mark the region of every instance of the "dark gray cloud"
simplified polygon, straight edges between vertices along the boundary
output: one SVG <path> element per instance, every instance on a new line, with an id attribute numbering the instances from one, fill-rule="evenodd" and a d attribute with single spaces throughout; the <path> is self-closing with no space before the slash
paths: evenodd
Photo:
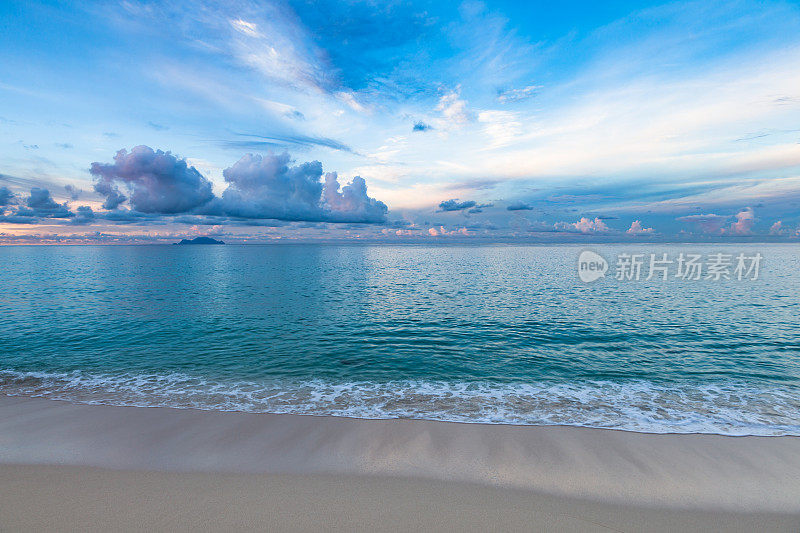
<path id="1" fill-rule="evenodd" d="M 67 193 L 71 200 L 77 200 L 82 192 L 81 190 L 80 190 L 76 187 L 70 184 L 66 184 L 65 189 Z"/>
<path id="2" fill-rule="evenodd" d="M 12 214 L 5 216 L 0 216 L 0 222 L 15 224 L 34 224 L 39 223 L 40 219 L 34 216 L 25 216 Z"/>
<path id="3" fill-rule="evenodd" d="M 169 214 L 187 213 L 210 202 L 214 197 L 211 183 L 194 168 L 188 165 L 185 159 L 178 158 L 169 152 L 154 150 L 147 146 L 136 146 L 129 153 L 124 148 L 116 153 L 113 164 L 92 163 L 90 172 L 97 180 L 94 187 L 95 191 L 106 196 L 105 209 L 114 209 L 126 200 L 119 190 L 119 185 L 126 187 L 130 195 L 130 204 L 133 209 L 142 213 Z"/>
<path id="4" fill-rule="evenodd" d="M 93 186 L 93 189 L 98 193 L 106 198 L 103 204 L 103 209 L 114 210 L 121 204 L 127 200 L 127 196 L 126 196 L 120 192 L 118 187 L 111 180 L 104 180 L 96 182 Z"/>
<path id="5" fill-rule="evenodd" d="M 533 210 L 534 208 L 530 205 L 524 202 L 516 202 L 508 205 L 506 209 L 509 211 Z"/>
<path id="6" fill-rule="evenodd" d="M 71 223 L 77 225 L 84 225 L 91 224 L 95 220 L 95 216 L 94 212 L 91 207 L 87 206 L 79 206 L 76 210 L 75 216 L 71 219 Z"/>
<path id="7" fill-rule="evenodd" d="M 0 211 L 0 221 L 8 223 L 25 224 L 33 224 L 43 219 L 67 219 L 73 217 L 74 213 L 69 210 L 67 204 L 59 204 L 53 200 L 48 189 L 36 187 L 31 188 L 29 196 L 22 201 L 6 187 L 0 187 L 0 204 L 3 208 Z"/>
<path id="8" fill-rule="evenodd" d="M 4 206 L 16 204 L 17 201 L 16 196 L 8 187 L 4 186 L 0 186 L 0 206 Z"/>
<path id="9" fill-rule="evenodd" d="M 449 212 L 466 210 L 470 213 L 481 213 L 483 208 L 489 207 L 493 204 L 479 204 L 475 201 L 464 201 L 462 202 L 457 199 L 451 199 L 441 202 L 439 205 L 439 211 L 444 212 Z"/>
<path id="10" fill-rule="evenodd" d="M 451 199 L 441 202 L 439 205 L 439 209 L 446 212 L 453 211 L 459 211 L 465 209 L 474 208 L 478 203 L 474 201 L 467 201 L 461 202 L 457 199 Z"/>
<path id="11" fill-rule="evenodd" d="M 25 205 L 20 207 L 17 211 L 16 215 L 27 217 L 52 218 L 69 218 L 75 215 L 68 208 L 66 204 L 59 204 L 54 201 L 51 196 L 49 190 L 41 188 L 35 187 L 30 190 L 30 195 L 25 201 Z"/>

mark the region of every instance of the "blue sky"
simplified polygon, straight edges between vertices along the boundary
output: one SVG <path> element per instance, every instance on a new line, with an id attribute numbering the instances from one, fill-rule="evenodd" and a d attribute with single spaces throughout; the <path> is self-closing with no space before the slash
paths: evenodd
<path id="1" fill-rule="evenodd" d="M 394 241 L 469 240 L 795 240 L 800 221 L 800 6 L 781 2 L 574 2 L 569 4 L 502 2 L 121 2 L 8 2 L 0 4 L 0 242 L 158 242 L 191 235 L 220 235 L 235 243 L 280 239 L 352 239 Z"/>

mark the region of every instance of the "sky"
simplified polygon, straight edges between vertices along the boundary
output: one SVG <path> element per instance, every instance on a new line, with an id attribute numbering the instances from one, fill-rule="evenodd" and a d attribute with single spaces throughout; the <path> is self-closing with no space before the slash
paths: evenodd
<path id="1" fill-rule="evenodd" d="M 230 242 L 349 240 L 389 242 L 506 242 L 797 241 L 800 237 L 800 4 L 788 2 L 447 2 L 297 1 L 44 2 L 8 0 L 0 4 L 0 244 L 154 243 L 209 234 Z"/>

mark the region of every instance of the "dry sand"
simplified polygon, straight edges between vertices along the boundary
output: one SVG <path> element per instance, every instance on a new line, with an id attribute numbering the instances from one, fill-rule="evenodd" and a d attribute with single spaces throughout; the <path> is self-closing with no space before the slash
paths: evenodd
<path id="1" fill-rule="evenodd" d="M 657 435 L 568 427 L 524 427 L 400 420 L 373 421 L 323 417 L 208 412 L 188 410 L 78 405 L 42 399 L 0 397 L 0 531 L 99 530 L 371 530 L 710 531 L 800 531 L 800 437 L 728 437 L 705 435 Z"/>

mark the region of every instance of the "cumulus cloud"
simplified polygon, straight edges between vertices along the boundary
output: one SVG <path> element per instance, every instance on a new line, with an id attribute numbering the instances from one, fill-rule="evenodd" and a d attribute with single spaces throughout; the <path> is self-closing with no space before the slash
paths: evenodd
<path id="1" fill-rule="evenodd" d="M 84 225 L 91 224 L 95 219 L 95 214 L 93 210 L 90 206 L 79 206 L 76 210 L 74 218 L 72 218 L 71 223 L 77 225 Z"/>
<path id="2" fill-rule="evenodd" d="M 340 183 L 337 172 L 323 174 L 321 162 L 315 161 L 294 165 L 288 153 L 259 155 L 247 154 L 222 173 L 228 186 L 221 196 L 214 195 L 210 181 L 185 160 L 170 153 L 138 145 L 129 152 L 124 149 L 117 152 L 113 163 L 92 162 L 90 172 L 95 177 L 94 190 L 105 198 L 102 211 L 94 211 L 90 206 L 81 206 L 73 213 L 66 205 L 55 202 L 47 189 L 33 188 L 23 205 L 16 207 L 16 196 L 6 187 L 0 187 L 0 213 L 3 222 L 33 224 L 42 218 L 70 218 L 72 224 L 86 224 L 99 220 L 121 224 L 164 224 L 168 222 L 199 224 L 219 224 L 275 226 L 294 221 L 369 224 L 385 222 L 388 209 L 384 203 L 368 196 L 366 180 L 357 175 L 347 183 Z M 74 200 L 80 191 L 73 186 L 67 186 L 66 191 Z"/>
<path id="3" fill-rule="evenodd" d="M 68 218 L 74 215 L 65 204 L 59 204 L 53 200 L 48 189 L 35 187 L 31 189 L 29 197 L 24 201 L 27 208 L 22 207 L 17 211 L 17 215 L 24 216 L 30 216 L 44 218 Z"/>
<path id="4" fill-rule="evenodd" d="M 211 215 L 216 210 L 226 215 L 247 218 L 269 218 L 291 221 L 315 221 L 369 223 L 382 222 L 388 210 L 384 203 L 369 197 L 365 180 L 357 175 L 350 183 L 342 187 L 339 182 L 337 173 L 333 172 L 325 175 L 324 183 L 320 181 L 322 177 L 322 165 L 319 161 L 308 162 L 292 166 L 289 154 L 285 152 L 281 154 L 268 153 L 264 156 L 256 154 L 247 154 L 222 173 L 229 186 L 223 193 L 220 201 L 211 207 Z"/>
<path id="5" fill-rule="evenodd" d="M 326 214 L 325 220 L 336 222 L 380 222 L 384 220 L 388 209 L 384 203 L 372 198 L 367 195 L 367 188 L 365 180 L 359 176 L 355 176 L 348 185 L 342 186 L 340 192 L 337 172 L 326 173 L 323 191 L 323 209 Z"/>
<path id="6" fill-rule="evenodd" d="M 730 229 L 730 233 L 736 235 L 748 235 L 752 234 L 752 228 L 755 221 L 754 211 L 748 207 L 735 214 L 736 221 L 731 224 Z"/>
<path id="7" fill-rule="evenodd" d="M 567 231 L 575 231 L 586 234 L 604 233 L 608 233 L 611 231 L 601 218 L 597 217 L 592 219 L 583 216 L 580 220 L 574 223 L 568 223 L 560 222 L 555 224 L 556 229 Z"/>
<path id="8" fill-rule="evenodd" d="M 640 220 L 634 220 L 629 228 L 625 233 L 632 235 L 639 235 L 650 234 L 654 233 L 654 229 L 651 227 L 643 227 Z"/>
<path id="9" fill-rule="evenodd" d="M 440 226 L 437 228 L 432 227 L 428 229 L 428 234 L 433 237 L 444 236 L 472 236 L 476 233 L 472 231 L 465 227 L 453 230 L 447 230 L 444 226 Z"/>
<path id="10" fill-rule="evenodd" d="M 432 129 L 434 128 L 430 125 L 422 121 L 416 121 L 413 127 L 413 131 L 416 132 L 422 132 L 427 131 Z"/>
<path id="11" fill-rule="evenodd" d="M 516 202 L 508 205 L 506 209 L 510 211 L 534 210 L 532 206 L 524 202 Z"/>
<path id="12" fill-rule="evenodd" d="M 741 210 L 734 215 L 735 221 L 731 223 L 729 227 L 725 227 L 731 217 L 714 214 L 704 214 L 690 215 L 678 218 L 677 220 L 682 221 L 691 222 L 704 232 L 709 234 L 726 235 L 751 235 L 753 226 L 756 219 L 752 208 L 748 207 Z"/>
<path id="13" fill-rule="evenodd" d="M 769 231 L 770 235 L 782 235 L 788 233 L 788 229 L 783 228 L 783 223 L 779 220 L 772 224 Z"/>
<path id="14" fill-rule="evenodd" d="M 90 172 L 97 180 L 94 187 L 96 192 L 106 196 L 105 209 L 114 209 L 125 201 L 124 195 L 120 193 L 119 186 L 124 186 L 130 194 L 130 206 L 141 213 L 164 214 L 172 214 L 189 212 L 210 202 L 214 197 L 211 183 L 184 159 L 179 158 L 168 152 L 153 149 L 147 146 L 136 146 L 129 153 L 124 148 L 116 153 L 113 164 L 92 163 Z"/>

